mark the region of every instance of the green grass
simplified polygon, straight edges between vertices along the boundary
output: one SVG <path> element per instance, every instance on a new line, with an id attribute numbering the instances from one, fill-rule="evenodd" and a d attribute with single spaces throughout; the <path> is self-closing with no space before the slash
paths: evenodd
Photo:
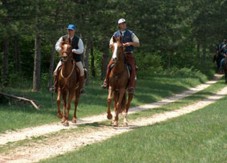
<path id="1" fill-rule="evenodd" d="M 227 162 L 227 126 L 226 128 L 227 120 L 227 112 L 226 108 L 227 102 L 227 98 L 225 98 L 203 109 L 184 116 L 151 126 L 143 127 L 121 135 L 116 136 L 106 141 L 87 146 L 76 151 L 72 152 L 50 159 L 45 160 L 40 162 L 46 163 L 75 162 L 91 163 L 89 162 L 98 163 L 115 163 L 122 162 L 120 163 L 137 162 L 143 163 L 152 162 L 176 162 L 193 163 L 202 162 L 206 163 L 213 162 L 222 163 Z"/>
<path id="2" fill-rule="evenodd" d="M 196 93 L 190 96 L 184 98 L 173 103 L 170 103 L 166 105 L 164 105 L 160 107 L 149 110 L 145 110 L 145 111 L 138 112 L 129 116 L 128 118 L 133 120 L 134 118 L 143 117 L 152 116 L 152 115 L 157 113 L 161 113 L 165 111 L 169 111 L 179 109 L 182 107 L 198 102 L 200 100 L 202 100 L 208 96 L 212 95 L 214 94 L 225 86 L 225 85 L 222 80 L 221 80 L 216 83 L 203 90 Z"/>
<path id="3" fill-rule="evenodd" d="M 15 103 L 12 101 L 5 103 L 6 100 L 0 98 L 0 117 L 1 119 L 0 132 L 3 132 L 7 130 L 14 130 L 26 127 L 35 126 L 48 123 L 60 121 L 56 116 L 56 95 L 54 95 L 53 100 L 50 93 L 46 90 L 42 90 L 39 92 L 33 92 L 29 89 L 25 89 L 25 86 L 20 86 L 20 88 L 6 88 L 1 91 L 29 98 L 34 100 L 41 106 L 40 110 L 35 110 L 32 106 L 19 103 Z M 163 76 L 155 77 L 156 76 L 138 80 L 136 92 L 131 106 L 134 106 L 157 101 L 161 99 L 183 91 L 190 87 L 200 84 L 201 82 L 199 78 L 185 78 L 175 77 L 171 78 Z M 86 94 L 82 95 L 79 104 L 77 113 L 79 118 L 86 116 L 94 115 L 106 112 L 106 105 L 107 91 L 100 88 L 102 81 L 92 80 L 86 88 Z M 73 104 L 70 113 L 72 116 L 73 110 Z"/>

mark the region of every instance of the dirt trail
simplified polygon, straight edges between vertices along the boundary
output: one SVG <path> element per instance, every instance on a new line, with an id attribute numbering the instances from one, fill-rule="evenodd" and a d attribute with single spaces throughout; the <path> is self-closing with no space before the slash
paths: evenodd
<path id="1" fill-rule="evenodd" d="M 148 118 L 139 118 L 133 121 L 130 121 L 130 127 L 123 127 L 115 128 L 107 126 L 100 126 L 94 129 L 89 129 L 89 131 L 80 132 L 80 133 L 73 132 L 60 134 L 46 139 L 41 142 L 30 142 L 23 146 L 17 147 L 8 151 L 5 153 L 0 153 L 0 162 L 24 162 L 22 163 L 31 162 L 36 162 L 43 159 L 56 156 L 60 154 L 78 149 L 89 144 L 97 143 L 105 140 L 113 136 L 128 132 L 138 127 L 150 125 L 164 121 L 187 114 L 200 109 L 204 108 L 204 107 L 213 103 L 217 100 L 222 98 L 227 95 L 227 87 L 225 87 L 214 95 L 208 97 L 201 101 L 174 111 L 169 111 L 164 113 L 156 114 Z M 197 89 L 190 90 L 183 93 L 162 101 L 148 105 L 146 105 L 139 107 L 133 108 L 131 113 L 139 111 L 142 109 L 144 110 L 149 109 L 156 108 L 171 102 L 178 100 L 198 91 L 198 87 Z M 80 122 L 81 124 L 88 123 L 96 122 L 106 120 L 105 114 L 102 115 L 85 118 Z M 204 84 L 203 89 L 207 87 L 215 81 Z M 99 117 L 95 120 L 91 118 Z M 76 127 L 75 125 L 70 128 Z M 43 126 L 39 126 L 42 128 Z"/>
<path id="2" fill-rule="evenodd" d="M 9 131 L 2 134 L 0 134 L 0 145 L 3 145 L 8 143 L 22 140 L 40 136 L 52 133 L 57 132 L 64 129 L 70 129 L 78 127 L 76 126 L 78 125 L 104 121 L 107 120 L 106 117 L 106 113 L 98 115 L 83 118 L 78 120 L 78 123 L 75 125 L 71 123 L 69 127 L 65 127 L 60 123 L 56 123 L 48 124 L 40 126 L 27 128 L 15 131 Z M 143 105 L 135 107 L 129 109 L 129 114 L 132 114 L 140 111 L 157 108 L 162 107 L 162 106 L 176 101 L 191 95 L 200 91 L 204 89 L 217 82 L 217 79 L 221 79 L 221 75 L 215 75 L 215 80 L 209 81 L 194 88 L 190 88 L 190 89 L 184 92 L 162 100 L 161 101 Z"/>

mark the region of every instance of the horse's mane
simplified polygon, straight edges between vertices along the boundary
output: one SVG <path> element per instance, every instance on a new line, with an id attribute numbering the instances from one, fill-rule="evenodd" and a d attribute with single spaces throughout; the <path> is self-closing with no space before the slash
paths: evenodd
<path id="1" fill-rule="evenodd" d="M 70 43 L 68 42 L 70 41 L 62 41 L 60 46 L 62 50 L 63 48 L 64 50 L 64 46 L 67 45 L 67 53 L 71 53 L 72 48 Z"/>
<path id="2" fill-rule="evenodd" d="M 116 43 L 117 42 L 122 43 L 122 36 L 118 36 L 118 37 L 113 36 L 113 42 Z"/>
<path id="3" fill-rule="evenodd" d="M 68 44 L 71 48 L 71 43 L 70 45 L 69 41 L 65 40 L 63 41 L 62 41 L 60 46 L 62 47 L 66 44 Z"/>

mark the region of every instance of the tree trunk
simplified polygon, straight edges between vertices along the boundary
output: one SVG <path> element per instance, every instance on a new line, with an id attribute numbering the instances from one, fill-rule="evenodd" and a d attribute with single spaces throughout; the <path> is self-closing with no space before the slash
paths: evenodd
<path id="1" fill-rule="evenodd" d="M 53 77 L 54 65 L 54 61 L 55 49 L 55 45 L 54 45 L 51 52 L 50 57 L 50 62 L 49 71 L 49 75 L 48 88 L 51 88 L 53 84 Z"/>
<path id="2" fill-rule="evenodd" d="M 33 89 L 31 90 L 35 91 L 35 92 L 40 90 L 40 84 L 41 72 L 40 67 L 41 69 L 41 38 L 39 28 L 40 21 L 39 20 L 40 9 L 40 5 L 38 0 L 36 0 L 36 4 L 35 9 L 36 9 L 35 18 L 35 48 L 34 61 L 33 78 Z"/>
<path id="3" fill-rule="evenodd" d="M 171 67 L 171 52 L 169 52 L 168 55 L 168 69 L 172 68 Z"/>
<path id="4" fill-rule="evenodd" d="M 95 66 L 95 62 L 94 53 L 93 44 L 93 40 L 91 40 L 91 69 L 92 77 L 96 78 L 94 77 L 96 77 Z"/>
<path id="5" fill-rule="evenodd" d="M 197 59 L 199 63 L 201 61 L 200 57 L 201 59 L 200 54 L 200 44 L 197 40 L 197 48 L 196 46 L 197 50 Z"/>
<path id="6" fill-rule="evenodd" d="M 109 55 L 108 44 L 107 46 L 105 41 L 103 44 L 102 55 L 102 60 L 101 75 L 101 80 L 103 80 L 105 78 L 106 74 L 107 67 L 109 59 L 108 60 Z"/>
<path id="7" fill-rule="evenodd" d="M 203 45 L 202 53 L 201 62 L 204 67 L 206 64 L 206 45 Z"/>
<path id="8" fill-rule="evenodd" d="M 89 82 L 89 52 L 91 48 L 90 45 L 90 39 L 88 39 L 85 45 L 84 58 L 83 59 L 84 63 L 83 61 L 85 67 L 87 70 L 87 77 L 86 84 L 90 83 Z"/>
<path id="9" fill-rule="evenodd" d="M 39 91 L 40 89 L 40 78 L 41 72 L 40 74 L 41 69 L 40 71 L 41 63 L 41 39 L 39 34 L 37 33 L 36 32 L 35 43 L 35 47 L 34 62 L 33 78 L 33 91 Z"/>
<path id="10" fill-rule="evenodd" d="M 3 86 L 7 86 L 9 81 L 9 71 L 8 64 L 9 48 L 9 40 L 6 36 L 3 40 L 3 49 L 2 64 L 2 84 Z"/>
<path id="11" fill-rule="evenodd" d="M 14 46 L 14 68 L 16 73 L 20 73 L 21 72 L 20 59 L 20 52 L 19 43 L 18 45 L 19 40 L 16 38 L 15 37 Z"/>

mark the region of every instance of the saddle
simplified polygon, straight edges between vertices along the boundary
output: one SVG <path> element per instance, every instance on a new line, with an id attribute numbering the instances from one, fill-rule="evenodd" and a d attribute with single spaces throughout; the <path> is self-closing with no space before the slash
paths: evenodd
<path id="1" fill-rule="evenodd" d="M 128 76 L 130 79 L 130 75 L 132 70 L 131 65 L 127 64 L 125 64 L 128 72 Z M 110 65 L 110 73 L 113 68 L 114 68 L 115 64 L 116 63 L 114 63 Z"/>
<path id="2" fill-rule="evenodd" d="M 132 71 L 132 68 L 130 64 L 125 63 L 126 65 L 129 77 L 129 79 Z M 115 63 L 113 63 L 112 65 L 111 63 L 110 70 L 111 72 L 112 69 L 115 65 Z M 138 66 L 136 64 L 136 71 L 138 71 Z"/>
<path id="3" fill-rule="evenodd" d="M 87 69 L 85 67 L 83 68 L 84 72 L 84 76 L 85 80 L 87 79 L 88 75 Z M 59 76 L 59 74 L 62 68 L 62 66 L 59 66 L 58 70 L 57 71 L 57 76 Z M 77 65 L 75 65 L 75 68 L 78 74 L 80 74 L 80 71 Z"/>

